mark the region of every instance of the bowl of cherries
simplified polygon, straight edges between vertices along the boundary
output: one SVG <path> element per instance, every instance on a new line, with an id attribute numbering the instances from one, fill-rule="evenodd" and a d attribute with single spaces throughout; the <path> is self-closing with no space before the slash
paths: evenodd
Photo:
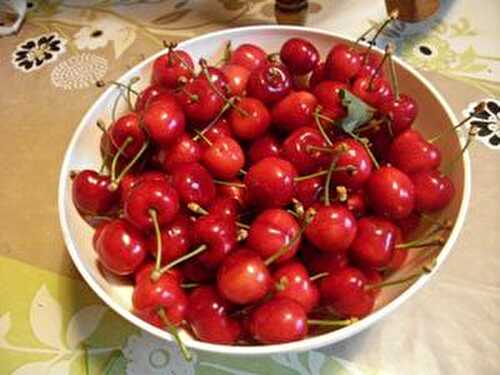
<path id="1" fill-rule="evenodd" d="M 306 350 L 332 344 L 358 333 L 398 307 L 426 283 L 447 257 L 462 227 L 470 193 L 467 134 L 456 134 L 465 121 L 458 122 L 445 100 L 420 74 L 395 56 L 392 44 L 381 50 L 367 37 L 357 40 L 314 29 L 278 26 L 255 26 L 222 31 L 195 38 L 177 45 L 173 44 L 137 65 L 117 81 L 96 83 L 105 90 L 83 119 L 70 142 L 62 168 L 59 189 L 59 211 L 63 234 L 70 255 L 86 282 L 112 309 L 138 327 L 166 340 L 176 341 L 188 359 L 191 349 L 231 354 L 250 355 Z"/>

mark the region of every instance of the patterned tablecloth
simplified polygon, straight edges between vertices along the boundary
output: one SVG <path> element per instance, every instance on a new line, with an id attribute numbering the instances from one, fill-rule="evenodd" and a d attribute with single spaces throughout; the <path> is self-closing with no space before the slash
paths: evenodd
<path id="1" fill-rule="evenodd" d="M 198 353 L 192 363 L 184 362 L 175 348 L 139 331 L 109 310 L 86 285 L 75 270 L 65 250 L 59 228 L 56 203 L 58 172 L 67 143 L 82 116 L 101 93 L 93 84 L 98 79 L 113 79 L 162 46 L 162 40 L 181 40 L 210 31 L 239 25 L 275 23 L 273 2 L 268 0 L 143 0 L 71 0 L 29 0 L 26 22 L 17 35 L 0 39 L 0 117 L 2 133 L 0 139 L 0 224 L 0 373 L 16 375 L 111 374 L 143 375 L 154 374 L 325 374 L 500 374 L 500 368 L 500 202 L 500 133 L 499 116 L 500 76 L 500 45 L 498 41 L 498 20 L 500 4 L 497 0 L 471 1 L 442 1 L 440 12 L 427 22 L 414 25 L 395 23 L 383 36 L 379 44 L 392 40 L 397 43 L 399 54 L 425 74 L 448 99 L 453 108 L 459 115 L 480 99 L 490 98 L 489 114 L 480 126 L 477 145 L 472 149 L 473 195 L 465 227 L 455 248 L 442 270 L 427 287 L 395 313 L 369 330 L 335 346 L 305 353 L 263 357 L 255 360 Z M 357 36 L 372 22 L 380 22 L 385 13 L 383 1 L 311 0 L 307 25 Z M 49 45 L 49 52 L 38 63 L 29 57 L 42 44 Z"/>

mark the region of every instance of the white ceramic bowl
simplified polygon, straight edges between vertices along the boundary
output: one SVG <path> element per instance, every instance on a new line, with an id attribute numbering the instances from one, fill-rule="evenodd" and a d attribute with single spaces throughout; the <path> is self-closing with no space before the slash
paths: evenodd
<path id="1" fill-rule="evenodd" d="M 93 231 L 80 217 L 72 203 L 69 171 L 87 168 L 98 168 L 100 164 L 99 144 L 100 130 L 94 125 L 98 117 L 110 121 L 111 104 L 120 92 L 116 87 L 109 87 L 85 115 L 69 144 L 61 170 L 58 201 L 61 226 L 69 254 L 85 280 L 100 298 L 120 315 L 138 327 L 168 341 L 172 341 L 172 335 L 152 326 L 135 316 L 131 311 L 131 299 L 132 287 L 102 271 L 98 266 L 91 242 Z M 385 288 L 378 299 L 375 311 L 355 324 L 329 333 L 286 344 L 266 346 L 223 346 L 197 341 L 186 332 L 182 332 L 187 346 L 193 349 L 235 355 L 255 355 L 308 350 L 336 343 L 365 329 L 393 311 L 428 282 L 432 274 L 423 276 L 412 284 L 399 287 Z M 278 51 L 282 43 L 290 37 L 302 37 L 313 42 L 324 56 L 332 45 L 338 42 L 353 42 L 347 38 L 329 32 L 307 28 L 278 26 L 255 26 L 221 31 L 201 36 L 182 43 L 178 47 L 190 52 L 196 62 L 201 56 L 214 60 L 221 56 L 225 42 L 230 40 L 234 46 L 247 42 L 255 43 L 270 51 Z M 447 103 L 431 84 L 410 66 L 399 59 L 395 59 L 402 93 L 411 94 L 416 100 L 420 109 L 415 127 L 428 137 L 451 127 L 456 121 L 454 114 Z M 455 224 L 445 245 L 439 253 L 433 273 L 440 267 L 452 248 L 463 225 L 470 194 L 470 181 L 469 160 L 467 152 L 455 166 L 451 176 L 456 188 L 455 198 L 446 210 L 440 213 L 439 217 L 454 219 Z M 139 86 L 145 87 L 149 81 L 152 63 L 164 50 L 139 64 L 120 78 L 120 82 L 128 82 L 131 77 L 138 76 L 142 78 Z M 397 272 L 392 278 L 402 277 L 418 270 L 424 262 L 429 262 L 429 257 L 437 255 L 428 251 L 414 251 L 403 269 Z M 455 133 L 451 133 L 440 145 L 444 163 L 453 159 L 460 149 L 461 141 Z M 119 110 L 124 111 L 126 106 L 123 102 Z M 376 53 L 382 52 L 376 48 Z"/>

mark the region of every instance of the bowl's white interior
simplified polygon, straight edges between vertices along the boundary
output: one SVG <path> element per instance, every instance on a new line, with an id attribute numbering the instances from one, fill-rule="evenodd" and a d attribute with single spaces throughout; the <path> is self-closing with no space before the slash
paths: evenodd
<path id="1" fill-rule="evenodd" d="M 119 89 L 112 87 L 107 89 L 82 120 L 69 145 L 61 171 L 59 191 L 59 208 L 61 225 L 68 250 L 74 262 L 84 278 L 97 294 L 112 308 L 125 318 L 143 329 L 168 340 L 172 339 L 168 333 L 151 326 L 137 318 L 130 312 L 132 287 L 102 272 L 96 261 L 96 255 L 91 246 L 92 229 L 80 218 L 71 201 L 71 184 L 68 176 L 70 170 L 89 168 L 97 169 L 100 164 L 99 144 L 100 132 L 95 123 L 98 118 L 110 122 L 112 102 L 120 93 Z M 247 42 L 255 43 L 262 46 L 269 52 L 278 51 L 281 44 L 287 39 L 293 36 L 303 37 L 313 42 L 321 52 L 323 57 L 334 43 L 348 41 L 343 37 L 318 30 L 294 27 L 264 26 L 235 29 L 210 34 L 182 43 L 179 47 L 189 52 L 196 62 L 201 56 L 214 60 L 220 57 L 225 43 L 230 40 L 234 46 Z M 197 349 L 230 354 L 268 354 L 277 352 L 306 350 L 334 343 L 357 333 L 391 311 L 408 298 L 431 277 L 426 275 L 411 285 L 384 289 L 377 303 L 377 311 L 353 325 L 330 333 L 287 344 L 268 346 L 222 346 L 200 342 L 183 333 L 188 346 Z M 449 107 L 431 85 L 405 63 L 396 60 L 401 92 L 409 94 L 415 98 L 420 109 L 415 126 L 428 138 L 450 127 L 456 121 Z M 462 226 L 469 195 L 469 168 L 467 155 L 455 165 L 451 176 L 456 188 L 455 198 L 446 210 L 439 213 L 439 217 L 454 219 L 455 225 L 447 242 L 439 254 L 435 271 L 446 257 Z M 426 251 L 414 251 L 403 269 L 396 273 L 392 278 L 399 278 L 415 271 L 437 253 Z M 121 77 L 120 81 L 127 83 L 131 77 L 138 76 L 142 78 L 137 87 L 144 88 L 148 84 L 153 60 L 157 56 L 152 56 Z M 460 141 L 455 132 L 438 144 L 442 151 L 444 164 L 455 157 L 460 149 Z M 125 104 L 123 100 L 117 113 L 125 111 Z"/>

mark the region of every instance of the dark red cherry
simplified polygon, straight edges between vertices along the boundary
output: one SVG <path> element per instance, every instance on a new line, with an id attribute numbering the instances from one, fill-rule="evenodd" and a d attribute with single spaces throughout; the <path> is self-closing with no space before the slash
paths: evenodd
<path id="1" fill-rule="evenodd" d="M 247 154 L 249 160 L 251 164 L 254 164 L 260 160 L 269 157 L 278 157 L 280 154 L 280 143 L 277 137 L 270 133 L 268 134 L 256 139 L 255 141 L 251 143 L 248 149 Z"/>
<path id="2" fill-rule="evenodd" d="M 326 79 L 325 67 L 325 63 L 323 62 L 319 62 L 321 63 L 316 64 L 309 79 L 309 85 L 310 89 L 314 89 L 315 86 Z"/>
<path id="3" fill-rule="evenodd" d="M 280 64 L 268 64 L 255 70 L 250 75 L 247 84 L 247 94 L 251 97 L 257 98 L 267 104 L 276 102 L 283 98 L 290 92 L 292 85 L 292 80 L 288 71 L 284 65 Z"/>
<path id="4" fill-rule="evenodd" d="M 299 200 L 305 208 L 308 208 L 314 204 L 319 202 L 325 186 L 325 176 L 318 176 L 318 177 L 303 179 L 305 180 L 296 181 L 295 188 L 295 198 Z"/>
<path id="5" fill-rule="evenodd" d="M 138 228 L 145 231 L 150 230 L 154 228 L 154 224 L 151 213 L 151 209 L 156 212 L 158 222 L 160 226 L 172 221 L 179 211 L 179 197 L 176 190 L 170 184 L 165 181 L 144 181 L 136 186 L 128 195 L 124 204 L 124 208 L 125 218 Z"/>
<path id="6" fill-rule="evenodd" d="M 301 38 L 291 38 L 282 45 L 280 52 L 280 59 L 287 67 L 292 74 L 297 75 L 303 75 L 312 71 L 319 61 L 319 53 L 315 46 L 310 42 Z"/>
<path id="7" fill-rule="evenodd" d="M 319 250 L 307 242 L 306 244 L 302 246 L 300 251 L 305 263 L 312 274 L 329 273 L 333 273 L 337 272 L 341 269 L 348 266 L 349 262 L 347 254 L 343 252 L 331 252 L 327 253 Z"/>
<path id="8" fill-rule="evenodd" d="M 264 297 L 270 289 L 272 280 L 267 267 L 257 253 L 245 248 L 240 248 L 227 256 L 218 271 L 217 278 L 217 286 L 219 291 L 223 297 L 234 303 L 243 304 L 255 303 Z"/>
<path id="9" fill-rule="evenodd" d="M 352 93 L 359 97 L 362 100 L 369 105 L 376 108 L 380 108 L 383 103 L 393 99 L 393 95 L 391 87 L 388 81 L 384 80 L 386 79 L 376 77 L 372 79 L 371 77 L 358 77 L 354 82 L 352 88 Z"/>
<path id="10" fill-rule="evenodd" d="M 143 146 L 146 140 L 146 135 L 140 125 L 139 116 L 135 113 L 130 113 L 121 117 L 113 124 L 111 126 L 108 132 L 114 147 L 119 148 L 130 138 L 131 140 L 127 147 L 123 151 L 123 155 L 127 158 L 133 158 L 140 150 Z"/>
<path id="11" fill-rule="evenodd" d="M 340 141 L 335 142 L 332 146 L 333 149 L 343 149 L 338 155 L 338 158 L 336 164 L 336 169 L 332 173 L 332 180 L 335 184 L 344 186 L 350 189 L 356 190 L 362 187 L 369 177 L 372 171 L 372 162 L 364 146 L 355 140 L 353 139 L 345 139 Z"/>
<path id="12" fill-rule="evenodd" d="M 450 203 L 453 198 L 455 191 L 453 183 L 449 177 L 436 170 L 428 170 L 426 171 L 419 172 L 410 176 L 415 188 L 415 209 L 419 211 L 428 213 L 438 211 L 444 209 Z"/>
<path id="13" fill-rule="evenodd" d="M 183 84 L 191 78 L 194 70 L 193 62 L 190 56 L 187 52 L 180 50 L 170 50 L 169 52 L 157 58 L 153 63 L 152 80 L 153 84 L 158 84 L 170 89 L 174 89 Z"/>
<path id="14" fill-rule="evenodd" d="M 413 211 L 415 203 L 415 186 L 407 175 L 394 167 L 386 166 L 372 172 L 365 186 L 365 190 L 369 204 L 376 213 L 391 219 L 401 219 L 408 216 Z"/>
<path id="15" fill-rule="evenodd" d="M 231 64 L 226 64 L 221 69 L 227 79 L 228 84 L 228 88 L 231 95 L 243 95 L 246 89 L 247 82 L 250 74 L 250 70 L 241 65 Z"/>
<path id="16" fill-rule="evenodd" d="M 331 155 L 317 150 L 311 149 L 310 146 L 321 147 L 328 147 L 322 135 L 317 129 L 309 127 L 301 127 L 292 132 L 284 141 L 281 148 L 281 156 L 293 164 L 300 175 L 304 175 L 312 173 L 322 166 L 328 165 L 331 159 Z"/>
<path id="17" fill-rule="evenodd" d="M 408 216 L 402 219 L 396 220 L 394 222 L 401 231 L 402 238 L 407 239 L 410 235 L 416 231 L 420 224 L 422 220 L 422 215 L 419 213 L 414 211 Z"/>
<path id="18" fill-rule="evenodd" d="M 357 228 L 356 221 L 352 213 L 340 204 L 335 204 L 328 206 L 314 206 L 317 212 L 311 224 L 306 228 L 305 233 L 307 239 L 319 249 L 326 252 L 344 252 L 348 249 L 355 237 Z"/>
<path id="19" fill-rule="evenodd" d="M 353 213 L 356 218 L 360 218 L 366 214 L 367 208 L 366 196 L 364 192 L 359 190 L 348 194 L 347 201 L 345 202 L 347 209 Z"/>
<path id="20" fill-rule="evenodd" d="M 195 258 L 194 258 L 180 265 L 181 269 L 182 269 L 182 273 L 187 280 L 198 283 L 204 283 L 213 280 L 215 277 L 215 270 L 207 267 L 202 262 Z"/>
<path id="21" fill-rule="evenodd" d="M 441 153 L 439 149 L 431 143 L 427 142 L 417 130 L 410 129 L 402 133 L 394 139 L 391 145 L 389 153 L 389 159 L 392 164 L 399 169 L 407 174 L 411 174 L 419 172 L 432 170 L 438 168 L 441 162 Z"/>
<path id="22" fill-rule="evenodd" d="M 230 219 L 235 220 L 240 210 L 239 202 L 233 198 L 218 195 L 208 208 L 208 211 L 212 214 L 217 216 L 221 216 Z"/>
<path id="23" fill-rule="evenodd" d="M 325 73 L 328 79 L 348 83 L 350 79 L 354 77 L 358 72 L 360 70 L 362 61 L 360 55 L 351 47 L 345 44 L 341 43 L 334 46 L 333 47 L 328 54 L 325 64 Z"/>
<path id="24" fill-rule="evenodd" d="M 347 113 L 342 103 L 342 100 L 339 95 L 340 90 L 348 90 L 348 85 L 344 83 L 327 80 L 319 83 L 314 87 L 313 92 L 314 95 L 317 99 L 322 108 L 321 113 L 331 119 L 336 119 L 344 117 Z"/>
<path id="25" fill-rule="evenodd" d="M 272 110 L 272 118 L 273 124 L 279 129 L 285 132 L 290 132 L 301 127 L 310 125 L 313 121 L 313 113 L 318 103 L 314 95 L 306 91 L 300 91 L 296 92 L 292 92 L 275 104 Z"/>
<path id="26" fill-rule="evenodd" d="M 129 275 L 135 272 L 144 260 L 147 252 L 144 238 L 140 232 L 127 222 L 121 219 L 116 219 L 106 224 L 102 229 L 96 244 L 96 250 L 98 254 L 100 263 L 108 270 L 117 275 Z"/>
<path id="27" fill-rule="evenodd" d="M 232 52 L 231 57 L 229 62 L 232 64 L 240 65 L 251 71 L 255 70 L 264 66 L 267 64 L 267 56 L 266 52 L 259 47 L 253 44 L 246 43 L 239 46 Z"/>
<path id="28" fill-rule="evenodd" d="M 228 182 L 231 182 L 235 184 L 225 185 L 217 185 L 216 187 L 217 195 L 222 198 L 232 199 L 238 202 L 239 208 L 244 209 L 248 207 L 250 203 L 248 199 L 248 196 L 246 187 L 242 186 L 242 182 L 239 180 L 232 180 Z"/>
<path id="29" fill-rule="evenodd" d="M 418 106 L 414 99 L 404 94 L 400 94 L 399 99 L 395 98 L 391 100 L 383 102 L 380 107 L 380 111 L 392 121 L 390 125 L 393 134 L 398 135 L 407 130 L 410 129 L 418 113 Z"/>
<path id="30" fill-rule="evenodd" d="M 142 91 L 137 98 L 135 105 L 135 111 L 139 113 L 143 112 L 143 111 L 147 106 L 151 100 L 163 94 L 170 94 L 170 90 L 163 86 L 158 84 L 152 84 Z"/>
<path id="31" fill-rule="evenodd" d="M 395 247 L 393 253 L 392 257 L 388 264 L 384 267 L 384 271 L 389 272 L 394 272 L 398 270 L 402 267 L 405 262 L 407 258 L 409 253 L 407 249 L 403 248 L 399 248 Z M 395 243 L 397 245 L 402 243 L 403 231 L 396 227 L 398 229 L 396 230 Z"/>
<path id="32" fill-rule="evenodd" d="M 212 175 L 216 178 L 227 180 L 234 178 L 245 164 L 245 157 L 242 149 L 239 143 L 232 138 L 223 136 L 216 139 L 209 148 L 205 150 L 202 156 L 202 162 Z"/>
<path id="33" fill-rule="evenodd" d="M 228 116 L 228 120 L 232 131 L 238 139 L 248 141 L 256 139 L 265 134 L 271 123 L 271 116 L 265 105 L 259 99 L 249 98 L 245 97 L 238 101 L 237 108 L 231 109 Z"/>
<path id="34" fill-rule="evenodd" d="M 142 122 L 146 130 L 151 138 L 156 144 L 164 146 L 172 143 L 178 139 L 184 132 L 185 126 L 185 119 L 184 114 L 180 106 L 173 99 L 170 102 L 164 101 L 154 103 L 148 106 L 144 112 Z"/>
<path id="35" fill-rule="evenodd" d="M 112 191 L 108 188 L 111 182 L 110 177 L 102 175 L 95 171 L 91 170 L 84 170 L 79 172 L 73 177 L 72 186 L 72 202 L 81 214 L 96 215 L 103 215 L 109 213 L 118 201 L 119 196 L 116 191 Z"/>
<path id="36" fill-rule="evenodd" d="M 365 276 L 367 281 L 368 286 L 369 285 L 377 285 L 383 282 L 383 277 L 380 271 L 377 270 L 372 268 L 362 268 L 361 270 Z M 380 294 L 381 288 L 372 288 L 368 290 L 368 293 L 370 293 L 375 297 L 376 297 Z"/>
<path id="37" fill-rule="evenodd" d="M 186 164 L 182 164 L 175 168 L 172 174 L 172 184 L 177 191 L 181 200 L 186 204 L 192 202 L 197 203 L 203 207 L 207 206 L 214 199 L 216 192 L 215 185 L 212 177 L 206 169 L 201 165 L 197 163 L 188 163 Z"/>
<path id="38" fill-rule="evenodd" d="M 283 159 L 274 157 L 269 157 L 259 161 L 250 168 L 245 176 L 244 181 L 248 191 L 250 201 L 262 207 L 281 207 L 291 202 L 294 194 L 294 180 L 297 176 L 297 172 L 294 166 L 289 162 Z"/>
<path id="39" fill-rule="evenodd" d="M 260 213 L 250 226 L 248 238 L 246 243 L 250 248 L 258 253 L 263 259 L 267 259 L 284 247 L 289 246 L 288 251 L 277 259 L 277 262 L 282 262 L 292 258 L 297 252 L 300 245 L 300 240 L 295 240 L 292 244 L 292 239 L 298 235 L 300 230 L 300 226 L 292 215 L 285 210 L 279 209 L 267 209 Z"/>
<path id="40" fill-rule="evenodd" d="M 173 221 L 165 225 L 161 229 L 162 254 L 161 259 L 163 265 L 177 259 L 188 252 L 191 245 L 191 222 L 183 215 L 179 213 Z M 147 248 L 152 255 L 156 258 L 157 248 L 157 240 L 154 234 L 147 237 Z"/>
<path id="41" fill-rule="evenodd" d="M 175 142 L 168 146 L 159 148 L 156 152 L 156 158 L 162 169 L 169 173 L 171 173 L 178 166 L 185 163 L 189 163 L 198 162 L 201 157 L 201 146 L 187 134 L 184 133 L 178 137 Z"/>
<path id="42" fill-rule="evenodd" d="M 307 319 L 306 313 L 301 305 L 295 301 L 287 298 L 274 298 L 259 306 L 252 312 L 250 320 L 250 331 L 254 339 L 263 344 L 276 344 L 300 340 L 306 337 L 308 332 Z"/>

